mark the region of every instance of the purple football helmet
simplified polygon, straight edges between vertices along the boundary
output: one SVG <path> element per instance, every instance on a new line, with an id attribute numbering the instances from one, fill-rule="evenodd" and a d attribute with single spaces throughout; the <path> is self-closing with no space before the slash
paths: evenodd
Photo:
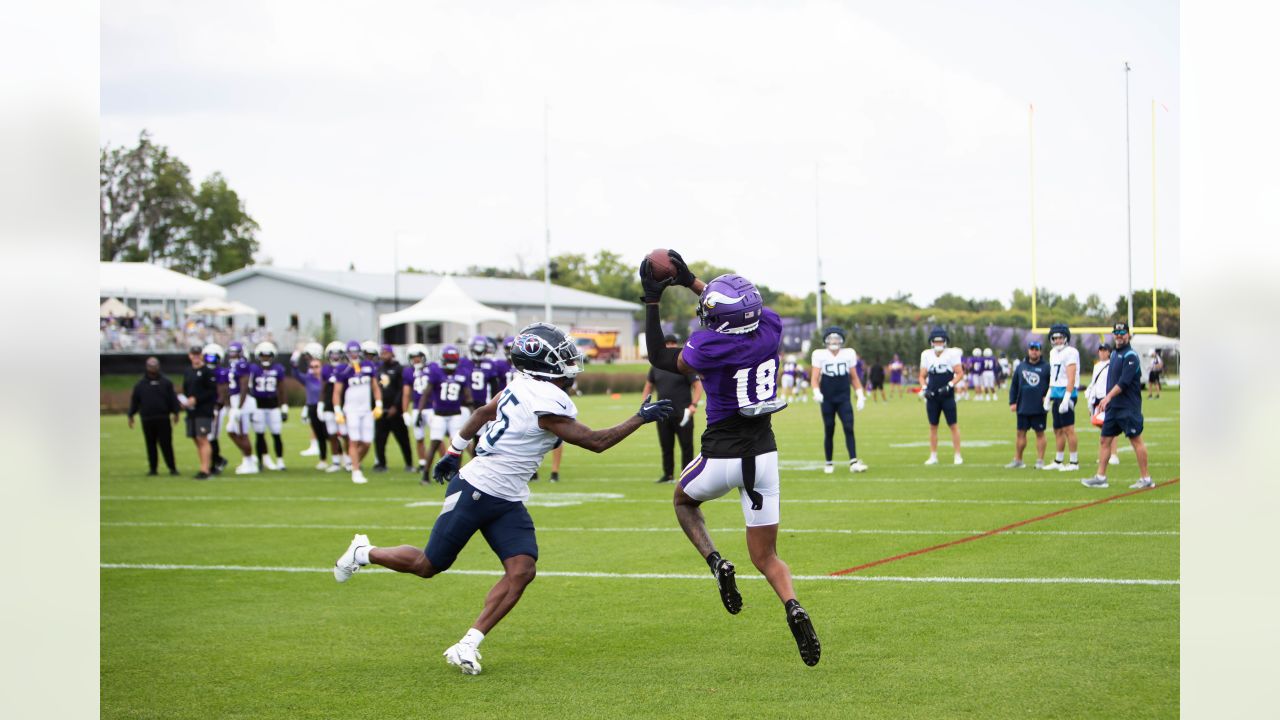
<path id="1" fill-rule="evenodd" d="M 353 360 L 357 360 L 361 359 L 361 343 L 355 340 L 351 340 L 346 345 L 346 353 L 349 359 Z"/>
<path id="2" fill-rule="evenodd" d="M 452 372 L 457 368 L 460 362 L 461 356 L 459 349 L 454 345 L 450 344 L 445 346 L 442 350 L 441 355 L 441 366 L 446 370 Z"/>
<path id="3" fill-rule="evenodd" d="M 477 360 L 482 359 L 488 351 L 489 340 L 485 337 L 481 335 L 476 335 L 467 346 L 472 359 Z"/>
<path id="4" fill-rule="evenodd" d="M 234 341 L 228 344 L 227 355 L 229 359 L 234 360 L 242 358 L 244 353 L 243 344 L 238 341 Z"/>
<path id="5" fill-rule="evenodd" d="M 697 313 L 702 326 L 717 332 L 731 334 L 744 334 L 756 331 L 763 311 L 763 299 L 754 284 L 738 274 L 724 274 L 707 283 L 698 303 Z"/>

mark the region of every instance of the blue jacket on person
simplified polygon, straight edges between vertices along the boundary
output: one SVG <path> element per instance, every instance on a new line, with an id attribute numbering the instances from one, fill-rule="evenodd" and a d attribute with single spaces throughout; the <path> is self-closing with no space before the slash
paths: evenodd
<path id="1" fill-rule="evenodd" d="M 1048 361 L 1042 356 L 1038 362 L 1033 363 L 1028 359 L 1021 360 L 1012 373 L 1009 394 L 1009 404 L 1017 407 L 1017 415 L 1037 415 L 1045 413 L 1043 405 L 1044 398 L 1049 389 L 1049 377 L 1050 367 Z"/>
<path id="2" fill-rule="evenodd" d="M 1109 393 L 1116 386 L 1121 386 L 1121 391 L 1109 404 L 1106 411 L 1108 415 L 1141 414 L 1142 371 L 1139 357 L 1131 345 L 1121 349 L 1115 350 L 1110 360 L 1106 387 Z"/>

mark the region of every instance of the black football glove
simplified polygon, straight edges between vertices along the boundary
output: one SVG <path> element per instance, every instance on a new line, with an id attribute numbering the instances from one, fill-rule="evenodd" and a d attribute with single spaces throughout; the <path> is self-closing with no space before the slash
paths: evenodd
<path id="1" fill-rule="evenodd" d="M 461 462 L 461 455 L 446 451 L 441 460 L 435 464 L 432 473 L 433 477 L 439 482 L 443 482 L 449 479 L 459 471 Z"/>
<path id="2" fill-rule="evenodd" d="M 675 269 L 676 273 L 671 284 L 687 287 L 691 287 L 696 279 L 695 275 L 689 268 L 679 253 L 674 250 L 668 250 L 668 256 Z"/>
<path id="3" fill-rule="evenodd" d="M 639 276 L 643 290 L 643 294 L 641 300 L 645 303 L 656 303 L 660 301 L 663 291 L 674 282 L 672 279 L 658 280 L 653 277 L 648 258 L 646 257 L 641 263 L 639 271 Z"/>
<path id="4" fill-rule="evenodd" d="M 637 413 L 645 423 L 655 421 L 664 420 L 673 412 L 673 408 L 671 400 L 665 399 L 655 402 L 651 402 L 651 394 L 644 399 L 640 408 Z"/>

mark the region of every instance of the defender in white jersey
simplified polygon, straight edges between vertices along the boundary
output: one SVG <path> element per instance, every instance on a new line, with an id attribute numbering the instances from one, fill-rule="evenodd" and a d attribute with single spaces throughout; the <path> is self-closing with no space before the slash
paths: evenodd
<path id="1" fill-rule="evenodd" d="M 944 416 L 951 432 L 955 465 L 963 464 L 955 398 L 956 387 L 963 387 L 965 377 L 962 352 L 959 348 L 948 347 L 949 335 L 945 329 L 940 327 L 932 330 L 930 334 L 931 347 L 921 353 L 919 371 L 920 397 L 926 401 L 927 416 L 930 427 L 930 454 L 925 465 L 937 465 L 938 426 L 939 418 Z"/>
<path id="2" fill-rule="evenodd" d="M 565 392 L 582 366 L 582 357 L 573 337 L 552 325 L 538 322 L 525 328 L 514 341 L 511 360 L 520 373 L 500 394 L 474 412 L 453 439 L 443 459 L 433 468 L 436 475 L 449 480 L 446 497 L 425 549 L 410 545 L 387 548 L 372 547 L 367 536 L 358 533 L 335 565 L 335 580 L 344 582 L 363 565 L 374 564 L 427 579 L 447 570 L 476 531 L 481 532 L 504 566 L 504 575 L 487 594 L 482 612 L 461 640 L 443 653 L 448 663 L 471 675 L 481 672 L 479 646 L 486 634 L 513 608 L 536 573 L 537 545 L 533 522 L 522 502 L 529 497 L 528 481 L 548 450 L 565 441 L 601 453 L 647 423 L 667 417 L 672 409 L 669 399 L 650 404 L 647 397 L 637 414 L 607 430 L 592 430 L 576 420 L 577 408 Z M 477 440 L 477 457 L 461 467 L 461 455 L 473 438 Z"/>
<path id="3" fill-rule="evenodd" d="M 1049 391 L 1045 399 L 1045 411 L 1052 411 L 1056 450 L 1054 462 L 1045 466 L 1044 470 L 1078 471 L 1078 440 L 1075 431 L 1075 407 L 1080 366 L 1080 357 L 1077 349 L 1068 344 L 1071 336 L 1069 327 L 1065 324 L 1053 324 L 1050 329 L 1051 350 L 1049 355 L 1050 373 Z M 1064 449 L 1069 449 L 1069 459 L 1064 462 Z"/>
<path id="4" fill-rule="evenodd" d="M 833 454 L 833 445 L 836 417 L 839 417 L 849 458 L 849 470 L 854 473 L 865 472 L 868 468 L 858 457 L 854 432 L 854 407 L 850 401 L 850 386 L 856 394 L 856 411 L 861 412 L 865 406 L 865 392 L 855 369 L 858 359 L 856 350 L 844 346 L 846 335 L 844 329 L 832 326 L 826 329 L 823 334 L 824 347 L 814 350 L 811 357 L 811 379 L 814 401 L 819 403 L 824 425 L 824 449 L 825 457 L 824 474 L 834 473 Z"/>

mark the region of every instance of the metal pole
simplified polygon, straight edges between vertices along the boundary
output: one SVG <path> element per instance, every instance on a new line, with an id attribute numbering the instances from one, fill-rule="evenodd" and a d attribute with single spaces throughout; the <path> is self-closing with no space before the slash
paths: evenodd
<path id="1" fill-rule="evenodd" d="M 1034 105 L 1030 103 L 1028 108 L 1029 168 L 1029 205 L 1031 240 L 1031 260 L 1032 292 L 1031 296 L 1032 314 L 1032 328 L 1034 332 L 1038 322 L 1037 309 L 1038 287 L 1036 269 L 1036 255 L 1037 245 L 1035 207 L 1035 175 L 1034 152 Z"/>
<path id="2" fill-rule="evenodd" d="M 820 250 L 820 214 L 819 167 L 816 161 L 814 171 L 815 178 L 814 195 L 815 219 L 815 247 L 817 282 L 817 303 L 816 307 L 818 332 L 823 330 L 823 303 L 824 285 L 822 277 L 822 264 Z"/>
<path id="3" fill-rule="evenodd" d="M 545 322 L 552 323 L 551 289 L 551 236 L 549 224 L 549 104 L 544 100 L 544 219 L 545 241 L 544 290 L 544 310 Z"/>
<path id="4" fill-rule="evenodd" d="M 1130 165 L 1129 74 L 1131 70 L 1129 63 L 1125 61 L 1125 85 L 1126 149 L 1126 197 L 1127 231 L 1128 290 L 1128 323 L 1131 329 L 1134 321 L 1133 296 L 1132 251 L 1131 185 L 1130 180 Z"/>

